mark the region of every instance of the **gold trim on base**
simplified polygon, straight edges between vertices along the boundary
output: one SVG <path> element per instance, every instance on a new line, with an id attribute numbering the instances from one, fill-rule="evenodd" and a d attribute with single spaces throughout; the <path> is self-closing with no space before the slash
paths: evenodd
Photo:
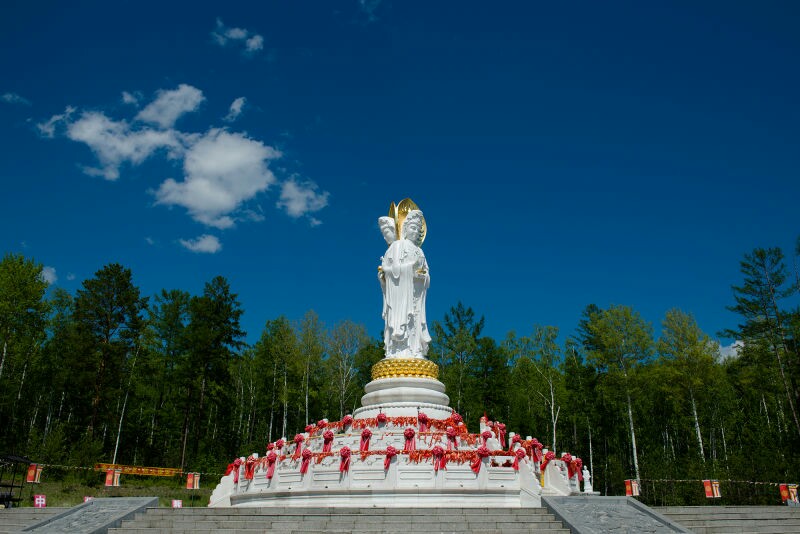
<path id="1" fill-rule="evenodd" d="M 400 377 L 427 378 L 437 380 L 439 373 L 438 366 L 430 360 L 419 358 L 384 358 L 372 366 L 371 373 L 372 380 Z"/>

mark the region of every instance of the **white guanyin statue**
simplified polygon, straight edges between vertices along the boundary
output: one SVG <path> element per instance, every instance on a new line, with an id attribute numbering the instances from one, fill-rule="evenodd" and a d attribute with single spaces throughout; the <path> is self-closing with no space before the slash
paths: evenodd
<path id="1" fill-rule="evenodd" d="M 431 339 L 428 329 L 425 310 L 427 290 L 430 282 L 429 271 L 425 256 L 420 247 L 424 239 L 426 231 L 425 221 L 422 213 L 410 199 L 405 199 L 396 208 L 393 202 L 390 211 L 393 216 L 379 218 L 379 227 L 389 247 L 381 260 L 379 271 L 379 278 L 383 293 L 383 316 L 385 323 L 384 333 L 385 353 L 387 358 L 422 358 L 426 356 Z"/>

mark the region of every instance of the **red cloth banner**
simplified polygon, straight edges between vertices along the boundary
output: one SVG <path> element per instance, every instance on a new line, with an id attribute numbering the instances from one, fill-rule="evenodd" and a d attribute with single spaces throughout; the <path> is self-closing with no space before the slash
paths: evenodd
<path id="1" fill-rule="evenodd" d="M 40 483 L 40 479 L 43 467 L 37 464 L 30 464 L 27 473 L 26 482 L 29 483 L 36 483 L 36 484 Z"/>
<path id="2" fill-rule="evenodd" d="M 233 473 L 235 478 L 233 479 L 234 483 L 238 483 L 239 479 L 239 469 L 242 463 L 241 458 L 237 458 L 231 463 L 227 467 L 224 475 L 227 476 Z"/>
<path id="3" fill-rule="evenodd" d="M 626 496 L 631 496 L 635 497 L 640 495 L 640 491 L 638 481 L 634 479 L 625 479 L 626 492 Z"/>
<path id="4" fill-rule="evenodd" d="M 344 446 L 340 451 L 341 462 L 340 463 L 340 472 L 349 472 L 350 463 L 351 451 L 348 446 Z"/>
<path id="5" fill-rule="evenodd" d="M 432 448 L 432 452 L 434 471 L 437 472 L 441 469 L 446 471 L 447 458 L 444 449 L 438 445 Z"/>
<path id="6" fill-rule="evenodd" d="M 113 469 L 109 469 L 106 471 L 105 484 L 106 487 L 118 487 L 120 484 L 120 480 L 121 470 Z"/>
<path id="7" fill-rule="evenodd" d="M 515 470 L 519 470 L 519 461 L 526 457 L 526 453 L 524 449 L 520 448 L 518 448 L 515 452 L 515 459 L 512 466 Z"/>
<path id="8" fill-rule="evenodd" d="M 174 508 L 182 508 L 182 500 L 178 499 L 173 499 L 171 502 L 171 507 Z"/>
<path id="9" fill-rule="evenodd" d="M 490 451 L 484 446 L 480 446 L 477 450 L 474 458 L 470 466 L 473 472 L 477 474 L 479 473 L 482 465 L 482 459 L 487 457 L 490 455 Z"/>
<path id="10" fill-rule="evenodd" d="M 448 426 L 446 430 L 447 440 L 448 438 L 447 449 L 448 451 L 456 449 L 457 451 L 457 443 L 456 441 L 457 433 L 454 427 Z"/>
<path id="11" fill-rule="evenodd" d="M 34 501 L 34 508 L 46 508 L 46 495 L 39 494 L 35 494 L 33 497 Z"/>
<path id="12" fill-rule="evenodd" d="M 194 490 L 199 489 L 200 473 L 188 473 L 187 478 L 186 489 L 190 490 Z"/>
<path id="13" fill-rule="evenodd" d="M 428 432 L 430 418 L 423 412 L 419 412 L 417 418 L 420 432 Z"/>

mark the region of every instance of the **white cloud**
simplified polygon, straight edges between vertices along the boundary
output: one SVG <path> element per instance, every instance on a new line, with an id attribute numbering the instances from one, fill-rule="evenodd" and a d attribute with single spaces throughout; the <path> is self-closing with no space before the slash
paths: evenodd
<path id="1" fill-rule="evenodd" d="M 9 104 L 16 104 L 30 106 L 31 102 L 27 99 L 23 97 L 18 94 L 9 92 L 4 94 L 0 95 L 0 100 L 1 100 Z"/>
<path id="2" fill-rule="evenodd" d="M 221 250 L 222 246 L 218 238 L 212 235 L 205 234 L 196 238 L 187 240 L 181 239 L 179 241 L 181 245 L 191 251 L 198 253 L 208 253 L 212 254 Z"/>
<path id="3" fill-rule="evenodd" d="M 230 106 L 229 113 L 222 119 L 227 122 L 232 122 L 238 118 L 241 114 L 246 101 L 246 97 L 239 97 L 234 100 Z"/>
<path id="4" fill-rule="evenodd" d="M 368 22 L 375 22 L 377 19 L 376 11 L 377 11 L 380 5 L 382 0 L 358 0 L 358 4 L 360 9 L 367 17 Z"/>
<path id="5" fill-rule="evenodd" d="M 41 275 L 42 279 L 49 285 L 54 284 L 58 279 L 55 268 L 50 266 L 44 266 L 42 270 Z"/>
<path id="6" fill-rule="evenodd" d="M 205 99 L 201 90 L 186 84 L 180 84 L 176 90 L 158 90 L 156 99 L 139 112 L 135 119 L 158 125 L 163 128 L 172 128 L 179 117 L 185 113 L 195 111 Z"/>
<path id="7" fill-rule="evenodd" d="M 244 202 L 251 199 L 275 182 L 275 177 L 268 167 L 268 160 L 280 158 L 282 153 L 273 148 L 239 133 L 231 133 L 223 129 L 214 128 L 200 137 L 186 152 L 184 163 L 184 179 L 181 183 L 170 178 L 164 181 L 155 193 L 158 204 L 185 206 L 194 219 L 206 225 L 222 229 L 232 227 L 236 220 L 231 216 Z"/>
<path id="8" fill-rule="evenodd" d="M 148 245 L 152 245 L 151 246 L 155 244 L 155 240 L 151 237 L 147 236 L 146 238 L 145 236 L 145 241 Z"/>
<path id="9" fill-rule="evenodd" d="M 69 273 L 66 275 L 66 279 L 69 281 L 75 280 L 76 276 L 74 273 Z"/>
<path id="10" fill-rule="evenodd" d="M 263 45 L 264 41 L 263 37 L 257 34 L 247 39 L 245 43 L 246 51 L 250 52 L 254 52 L 263 49 Z"/>
<path id="11" fill-rule="evenodd" d="M 122 91 L 122 102 L 126 104 L 137 106 L 142 95 L 130 93 L 126 91 Z"/>
<path id="12" fill-rule="evenodd" d="M 244 53 L 253 53 L 263 49 L 264 39 L 261 35 L 252 33 L 247 29 L 232 27 L 226 27 L 221 19 L 217 18 L 215 30 L 211 32 L 212 37 L 217 44 L 221 46 L 225 46 L 229 43 L 244 44 Z"/>
<path id="13" fill-rule="evenodd" d="M 148 128 L 132 129 L 126 121 L 114 121 L 100 112 L 84 112 L 78 120 L 67 123 L 67 137 L 72 140 L 86 144 L 96 154 L 102 168 L 87 167 L 83 169 L 87 174 L 101 176 L 109 180 L 119 179 L 119 168 L 125 161 L 137 166 L 160 148 L 167 148 L 169 157 L 177 157 L 183 150 L 184 135 L 172 130 L 159 131 Z M 40 124 L 40 130 L 45 131 Z"/>
<path id="14" fill-rule="evenodd" d="M 42 123 L 38 123 L 37 127 L 39 131 L 44 137 L 53 138 L 55 134 L 56 127 L 63 123 L 67 122 L 75 111 L 75 108 L 71 106 L 67 106 L 64 113 L 54 115 L 48 120 Z"/>
<path id="15" fill-rule="evenodd" d="M 309 181 L 303 182 L 299 182 L 293 177 L 283 183 L 279 202 L 277 204 L 278 207 L 285 209 L 288 215 L 295 218 L 318 211 L 325 207 L 328 203 L 329 192 L 317 192 L 318 188 L 316 184 Z"/>
<path id="16" fill-rule="evenodd" d="M 736 340 L 730 344 L 725 346 L 719 344 L 719 354 L 720 360 L 725 360 L 731 358 L 736 358 L 740 355 L 741 351 L 744 347 L 744 342 L 741 340 Z"/>

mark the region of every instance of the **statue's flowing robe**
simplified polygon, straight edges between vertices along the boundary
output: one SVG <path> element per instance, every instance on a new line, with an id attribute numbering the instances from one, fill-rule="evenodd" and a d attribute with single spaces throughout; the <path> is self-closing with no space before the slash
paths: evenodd
<path id="1" fill-rule="evenodd" d="M 387 357 L 425 357 L 430 340 L 425 313 L 425 302 L 429 281 L 428 266 L 421 249 L 407 239 L 399 239 L 391 244 L 382 261 L 384 300 L 384 318 L 385 322 L 384 339 Z M 425 270 L 425 275 L 417 275 L 418 270 Z"/>

